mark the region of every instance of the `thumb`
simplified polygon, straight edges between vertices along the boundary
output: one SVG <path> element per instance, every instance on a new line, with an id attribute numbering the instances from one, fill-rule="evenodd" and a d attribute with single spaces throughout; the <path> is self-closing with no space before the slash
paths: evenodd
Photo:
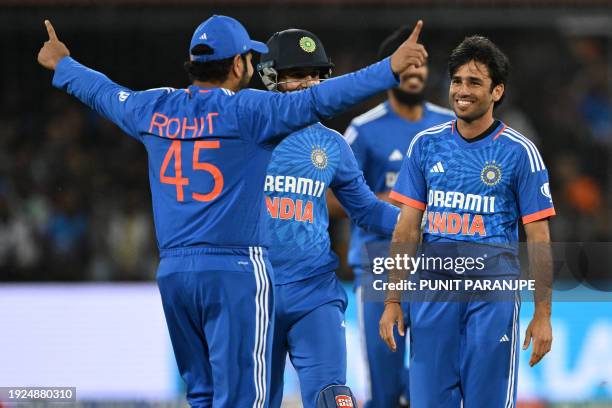
<path id="1" fill-rule="evenodd" d="M 527 350 L 531 342 L 532 335 L 531 328 L 530 326 L 529 326 L 526 331 L 525 338 L 523 345 L 523 350 Z"/>
<path id="2" fill-rule="evenodd" d="M 399 336 L 403 336 L 405 335 L 404 324 L 404 320 L 402 316 L 400 316 L 397 321 L 398 333 L 401 335 Z"/>
<path id="3" fill-rule="evenodd" d="M 50 41 L 59 41 L 55 31 L 54 28 L 49 20 L 45 20 L 44 23 L 46 27 Z"/>
<path id="4" fill-rule="evenodd" d="M 417 43 L 419 38 L 420 33 L 423 26 L 423 22 L 422 20 L 418 20 L 411 34 L 410 35 L 407 40 L 408 42 Z"/>

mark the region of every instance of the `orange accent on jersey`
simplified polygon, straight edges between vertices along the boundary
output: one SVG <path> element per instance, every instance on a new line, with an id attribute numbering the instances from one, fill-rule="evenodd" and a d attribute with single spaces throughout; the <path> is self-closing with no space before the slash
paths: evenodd
<path id="1" fill-rule="evenodd" d="M 212 191 L 206 194 L 192 193 L 193 199 L 203 202 L 212 201 L 220 195 L 224 185 L 224 178 L 222 172 L 215 165 L 208 163 L 203 163 L 198 161 L 199 153 L 200 149 L 220 149 L 220 141 L 196 141 L 194 146 L 193 159 L 193 170 L 201 170 L 209 172 L 213 176 L 214 182 Z"/>
<path id="2" fill-rule="evenodd" d="M 390 198 L 408 206 L 424 211 L 426 207 L 426 204 L 403 195 L 395 191 L 391 191 L 389 195 Z"/>
<path id="3" fill-rule="evenodd" d="M 177 200 L 182 202 L 184 199 L 183 186 L 189 184 L 189 180 L 182 177 L 181 162 L 181 141 L 173 141 L 164 158 L 160 171 L 160 179 L 161 183 L 170 184 L 174 184 L 176 188 Z M 174 177 L 165 175 L 169 163 L 172 158 L 174 158 L 174 165 L 175 175 Z"/>
<path id="4" fill-rule="evenodd" d="M 461 228 L 461 216 L 457 213 L 448 213 L 447 220 L 447 233 L 454 234 L 456 234 L 460 232 Z"/>
<path id="5" fill-rule="evenodd" d="M 208 123 L 209 129 L 208 127 L 209 134 L 213 134 L 214 130 L 213 129 L 213 122 L 212 118 L 219 115 L 220 114 L 216 112 L 212 112 L 207 114 Z"/>
<path id="6" fill-rule="evenodd" d="M 181 124 L 179 119 L 177 118 L 170 118 L 167 124 L 166 129 L 166 136 L 173 139 L 177 137 L 179 133 L 181 128 Z M 170 131 L 170 127 L 172 123 L 176 123 L 177 125 L 176 132 L 172 133 Z"/>
<path id="7" fill-rule="evenodd" d="M 526 215 L 522 217 L 523 224 L 525 224 L 543 219 L 549 217 L 555 216 L 556 215 L 555 208 L 551 207 L 531 214 Z"/>
<path id="8" fill-rule="evenodd" d="M 265 199 L 267 210 L 271 217 L 284 220 L 293 220 L 303 222 L 308 222 L 313 223 L 313 201 L 307 201 L 305 205 L 302 199 L 294 200 L 290 198 L 286 197 L 281 198 L 277 197 L 270 198 L 268 195 Z"/>
<path id="9" fill-rule="evenodd" d="M 157 135 L 162 136 L 162 128 L 166 126 L 168 123 L 168 118 L 167 116 L 160 113 L 154 113 L 151 120 L 150 124 L 149 133 L 152 133 L 153 129 L 153 127 L 157 127 L 159 133 Z M 160 123 L 155 120 L 159 118 L 164 119 L 162 120 L 164 121 Z"/>
<path id="10" fill-rule="evenodd" d="M 484 221 L 481 215 L 478 214 L 474 216 L 469 232 L 469 235 L 474 235 L 477 233 L 481 236 L 486 236 L 487 234 L 485 228 Z"/>
<path id="11" fill-rule="evenodd" d="M 270 197 L 266 196 L 265 198 L 266 204 L 267 209 L 270 214 L 272 218 L 278 218 L 279 206 L 279 198 L 274 196 L 273 201 Z"/>
<path id="12" fill-rule="evenodd" d="M 294 217 L 295 210 L 293 201 L 291 198 L 283 197 L 280 202 L 280 211 L 279 218 L 282 219 L 290 219 Z"/>
<path id="13" fill-rule="evenodd" d="M 303 202 L 301 199 L 297 199 L 295 203 L 296 208 L 295 211 L 295 220 L 298 221 L 303 221 L 302 217 L 303 209 Z"/>
<path id="14" fill-rule="evenodd" d="M 433 233 L 442 233 L 468 235 L 473 235 L 478 234 L 482 236 L 486 236 L 486 231 L 482 215 L 478 214 L 473 215 L 470 222 L 470 214 L 467 213 L 461 214 L 453 212 L 428 212 L 428 232 Z"/>
<path id="15" fill-rule="evenodd" d="M 433 232 L 447 233 L 446 232 L 446 221 L 447 213 L 445 212 L 443 213 L 437 212 L 434 213 Z"/>
<path id="16" fill-rule="evenodd" d="M 506 128 L 507 126 L 504 124 L 502 127 L 493 138 L 493 140 L 496 140 Z"/>
<path id="17" fill-rule="evenodd" d="M 192 137 L 194 137 L 195 139 L 198 129 L 198 125 L 197 118 L 193 118 L 194 125 L 192 126 L 187 125 L 187 121 L 188 119 L 189 118 L 185 117 L 183 119 L 181 135 L 181 138 L 185 139 L 185 131 L 187 130 L 191 130 L 192 132 Z"/>
<path id="18" fill-rule="evenodd" d="M 309 200 L 307 202 L 302 215 L 302 221 L 306 222 L 307 221 L 312 224 L 313 222 L 313 202 Z"/>
<path id="19" fill-rule="evenodd" d="M 206 89 L 202 89 L 197 92 L 202 93 L 207 93 L 212 91 L 207 89 Z"/>

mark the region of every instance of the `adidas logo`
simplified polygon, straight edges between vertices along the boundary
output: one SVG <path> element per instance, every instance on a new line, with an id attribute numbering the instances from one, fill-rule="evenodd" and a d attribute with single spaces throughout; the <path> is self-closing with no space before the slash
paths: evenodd
<path id="1" fill-rule="evenodd" d="M 444 171 L 444 170 L 443 166 L 441 162 L 437 162 L 431 169 L 430 172 L 433 173 L 443 173 Z"/>
<path id="2" fill-rule="evenodd" d="M 204 33 L 198 38 L 201 40 L 207 40 L 207 36 L 206 33 Z"/>
<path id="3" fill-rule="evenodd" d="M 499 341 L 500 343 L 503 342 L 509 342 L 509 339 L 507 335 L 505 333 L 500 339 Z"/>
<path id="4" fill-rule="evenodd" d="M 401 152 L 397 149 L 395 149 L 390 155 L 388 159 L 390 161 L 401 161 L 403 160 L 403 156 Z"/>

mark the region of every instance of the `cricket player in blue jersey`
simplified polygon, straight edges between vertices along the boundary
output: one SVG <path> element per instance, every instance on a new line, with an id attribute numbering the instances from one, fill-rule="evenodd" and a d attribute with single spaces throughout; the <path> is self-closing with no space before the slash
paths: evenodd
<path id="1" fill-rule="evenodd" d="M 449 61 L 450 86 L 449 99 L 457 119 L 428 129 L 416 135 L 409 146 L 397 181 L 390 197 L 402 203 L 401 215 L 393 235 L 392 254 L 416 255 L 416 245 L 421 237 L 421 221 L 425 208 L 427 212 L 423 234 L 423 259 L 434 253 L 445 253 L 448 247 L 459 253 L 476 252 L 482 263 L 480 268 L 447 270 L 437 266 L 422 267 L 418 272 L 420 279 L 449 280 L 466 276 L 509 281 L 518 278 L 518 221 L 523 221 L 529 249 L 530 269 L 535 275 L 535 314 L 527 329 L 524 350 L 533 339 L 530 366 L 536 364 L 550 349 L 552 341 L 550 291 L 552 272 L 548 218 L 555 215 L 546 167 L 536 146 L 526 137 L 493 117 L 493 108 L 502 102 L 509 68 L 508 58 L 489 40 L 479 35 L 467 38 L 452 51 Z M 456 301 L 417 298 L 410 301 L 410 384 L 412 408 L 510 408 L 515 406 L 519 336 L 518 321 L 520 302 L 516 293 L 510 291 L 511 299 L 501 297 L 494 299 L 460 298 Z M 398 348 L 392 331 L 397 323 L 399 334 L 404 335 L 404 320 L 398 291 L 388 291 L 380 326 L 380 335 L 393 351 Z M 405 277 L 406 269 L 393 269 L 388 278 L 392 282 Z"/>
<path id="2" fill-rule="evenodd" d="M 348 388 L 343 386 L 346 382 L 346 347 L 344 315 L 347 304 L 346 294 L 336 277 L 335 270 L 338 266 L 338 259 L 331 249 L 328 231 L 329 219 L 325 192 L 330 188 L 356 224 L 367 230 L 390 236 L 397 220 L 399 209 L 377 198 L 368 187 L 349 146 L 341 135 L 318 122 L 290 135 L 275 148 L 269 164 L 264 187 L 266 204 L 269 257 L 275 276 L 275 321 L 272 358 L 271 407 L 281 407 L 284 371 L 287 353 L 298 374 L 304 408 L 316 408 L 329 393 L 336 399 L 344 397 L 348 406 L 357 406 Z M 291 29 L 275 33 L 267 42 L 269 52 L 262 55 L 258 70 L 265 85 L 272 91 L 289 92 L 305 89 L 329 78 L 333 66 L 317 36 L 307 30 Z"/>
<path id="3" fill-rule="evenodd" d="M 55 71 L 52 85 L 71 94 L 116 124 L 126 133 L 144 145 L 148 154 L 150 183 L 157 241 L 161 258 L 157 274 L 157 281 L 179 371 L 186 384 L 188 403 L 198 407 L 263 407 L 268 406 L 273 304 L 272 276 L 262 230 L 264 178 L 272 148 L 285 136 L 324 117 L 334 115 L 378 92 L 397 85 L 396 75 L 411 65 L 422 65 L 428 54 L 417 41 L 422 22 L 417 25 L 413 34 L 392 57 L 359 71 L 299 92 L 283 94 L 243 89 L 252 77 L 252 52 L 268 52 L 265 44 L 251 40 L 245 28 L 234 18 L 214 15 L 195 29 L 189 49 L 190 60 L 185 64 L 193 84 L 186 89 L 163 88 L 137 92 L 116 84 L 105 76 L 78 63 L 59 39 L 49 21 L 45 21 L 49 38 L 38 54 L 41 66 Z"/>
<path id="4" fill-rule="evenodd" d="M 452 111 L 425 101 L 424 94 L 428 73 L 427 64 L 420 67 L 413 67 L 400 74 L 400 86 L 387 91 L 388 99 L 376 107 L 353 120 L 345 133 L 346 140 L 351 145 L 367 183 L 380 198 L 391 201 L 389 194 L 395 183 L 405 153 L 413 137 L 426 128 L 451 120 L 454 116 Z M 361 334 L 366 363 L 366 408 L 383 408 L 396 407 L 402 399 L 402 406 L 409 399 L 408 374 L 404 364 L 405 343 L 396 338 L 398 346 L 396 354 L 392 353 L 378 335 L 378 323 L 384 308 L 384 303 L 365 299 L 363 287 L 371 284 L 374 277 L 370 264 L 371 258 L 385 257 L 389 254 L 390 235 L 382 235 L 374 231 L 368 231 L 353 224 L 348 260 L 354 272 Z M 379 48 L 379 57 L 389 56 L 410 32 L 409 27 L 402 27 L 385 39 Z M 407 302 L 404 306 L 407 315 Z"/>

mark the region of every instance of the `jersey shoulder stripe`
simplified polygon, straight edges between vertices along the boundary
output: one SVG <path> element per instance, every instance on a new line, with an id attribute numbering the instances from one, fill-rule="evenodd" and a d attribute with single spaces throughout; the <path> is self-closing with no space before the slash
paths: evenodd
<path id="1" fill-rule="evenodd" d="M 346 130 L 344 134 L 344 138 L 349 145 L 353 144 L 356 139 L 358 135 L 358 132 L 356 128 L 352 125 L 350 125 Z"/>
<path id="2" fill-rule="evenodd" d="M 420 132 L 415 135 L 410 144 L 406 155 L 410 158 L 415 144 L 419 139 L 426 135 L 437 134 L 451 128 L 452 124 L 452 120 L 439 125 L 431 127 Z"/>
<path id="3" fill-rule="evenodd" d="M 449 109 L 443 107 L 426 101 L 425 105 L 426 109 L 432 112 L 436 113 L 450 116 L 455 117 L 455 115 L 453 111 Z"/>
<path id="4" fill-rule="evenodd" d="M 546 169 L 542 158 L 535 144 L 528 138 L 522 134 L 515 130 L 511 128 L 507 128 L 506 130 L 511 134 L 519 138 L 527 143 L 527 144 L 531 149 L 531 150 L 534 155 L 534 159 L 537 159 L 541 169 L 542 170 Z"/>
<path id="5" fill-rule="evenodd" d="M 510 140 L 522 146 L 527 154 L 529 161 L 532 174 L 534 172 L 545 170 L 546 168 L 540 155 L 537 149 L 533 143 L 529 139 L 515 131 L 508 128 L 501 134 Z"/>
<path id="6" fill-rule="evenodd" d="M 359 116 L 355 117 L 351 123 L 354 126 L 361 126 L 367 123 L 379 118 L 383 116 L 387 113 L 387 109 L 384 103 L 381 103 L 374 108 L 370 110 Z"/>
<path id="7" fill-rule="evenodd" d="M 226 95 L 231 96 L 235 94 L 233 91 L 223 88 L 220 88 Z"/>

